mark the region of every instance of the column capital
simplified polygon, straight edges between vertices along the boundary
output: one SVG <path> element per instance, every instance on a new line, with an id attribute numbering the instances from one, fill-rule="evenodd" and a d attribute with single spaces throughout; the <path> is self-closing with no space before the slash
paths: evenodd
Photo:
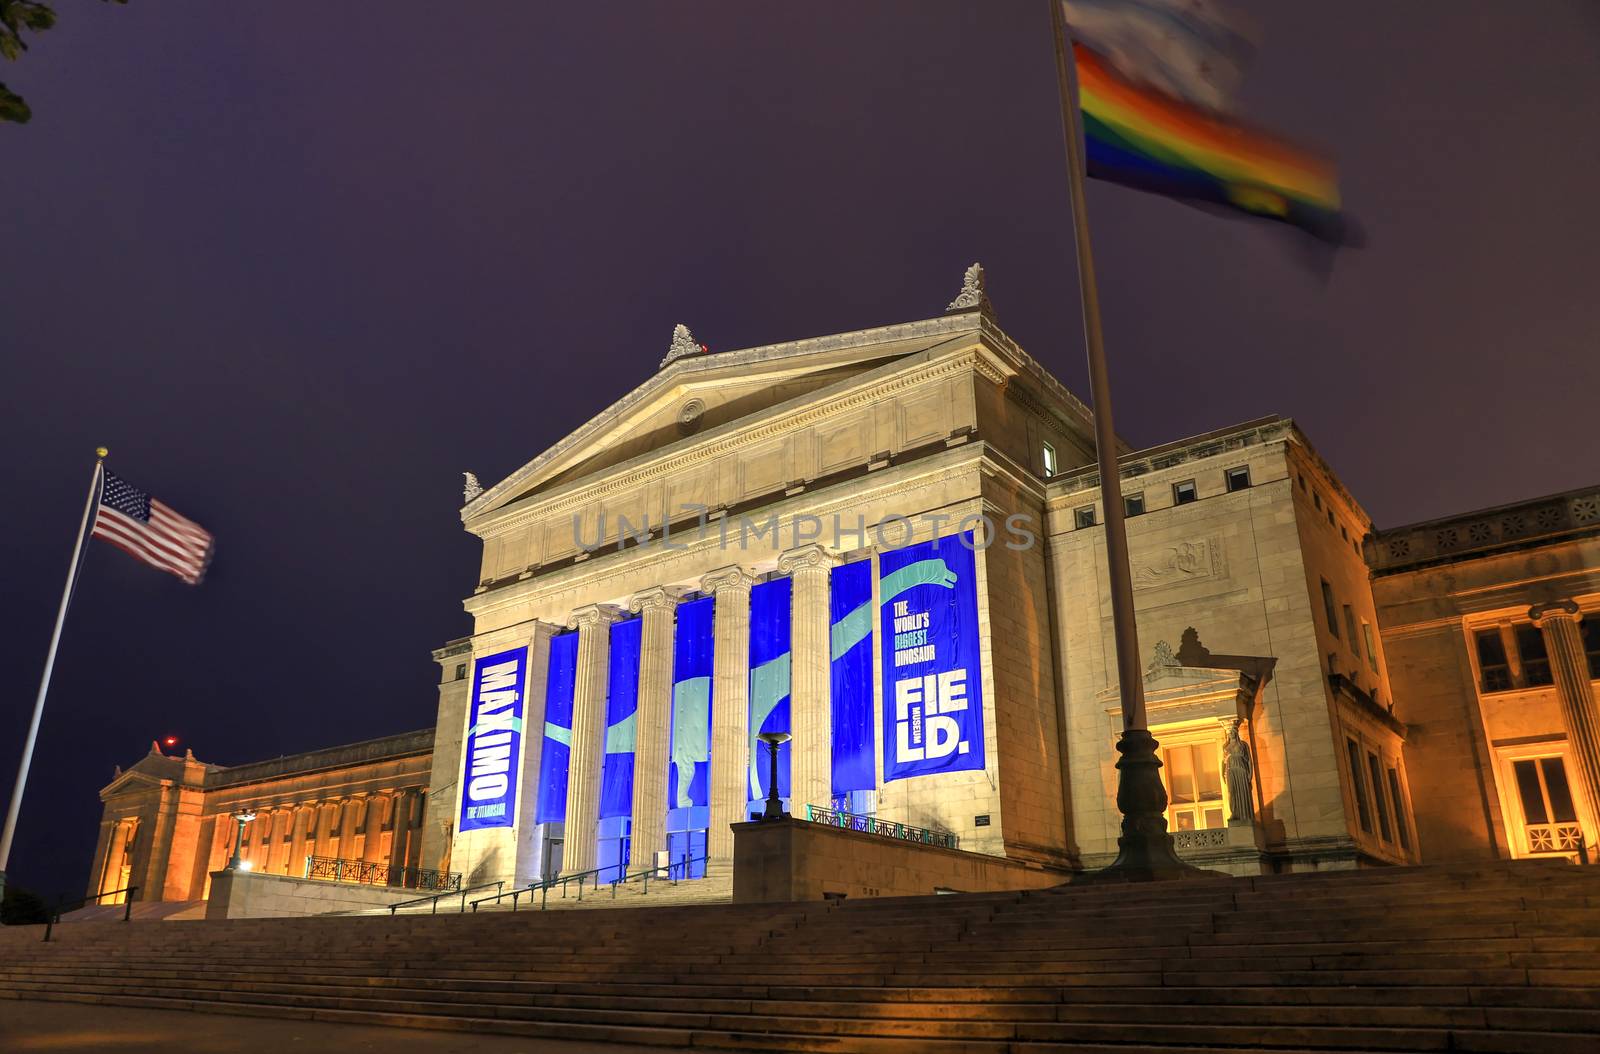
<path id="1" fill-rule="evenodd" d="M 1536 605 L 1530 608 L 1528 614 L 1536 626 L 1543 627 L 1547 622 L 1563 620 L 1577 622 L 1580 615 L 1580 607 L 1573 601 L 1568 599 Z"/>
<path id="2" fill-rule="evenodd" d="M 709 572 L 701 578 L 701 587 L 703 591 L 720 596 L 725 594 L 738 593 L 748 594 L 755 583 L 755 576 L 739 565 L 732 565 Z"/>
<path id="3" fill-rule="evenodd" d="M 826 571 L 837 562 L 836 557 L 821 545 L 812 543 L 782 553 L 778 558 L 777 567 L 781 573 L 792 575 L 802 571 Z"/>
<path id="4" fill-rule="evenodd" d="M 639 613 L 649 610 L 672 610 L 679 603 L 686 591 L 681 588 L 656 586 L 641 591 L 633 595 L 629 603 L 629 610 Z"/>
<path id="5" fill-rule="evenodd" d="M 568 628 L 584 630 L 618 621 L 624 618 L 626 613 L 620 608 L 606 604 L 591 604 L 574 610 L 568 617 Z"/>

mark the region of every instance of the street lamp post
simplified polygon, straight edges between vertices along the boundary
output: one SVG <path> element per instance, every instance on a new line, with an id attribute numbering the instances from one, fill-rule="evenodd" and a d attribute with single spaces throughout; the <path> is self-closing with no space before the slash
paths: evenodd
<path id="1" fill-rule="evenodd" d="M 778 766 L 780 745 L 792 738 L 788 732 L 765 732 L 758 735 L 758 739 L 767 744 L 769 748 L 770 763 L 769 774 L 769 788 L 764 811 L 761 817 L 762 821 L 775 820 L 787 818 L 788 814 L 784 811 L 778 788 Z"/>
<path id="2" fill-rule="evenodd" d="M 256 815 L 253 811 L 242 811 L 232 815 L 237 825 L 235 841 L 232 856 L 227 866 L 227 870 L 248 870 L 248 866 L 243 864 L 241 857 L 243 834 L 245 825 L 255 819 Z"/>

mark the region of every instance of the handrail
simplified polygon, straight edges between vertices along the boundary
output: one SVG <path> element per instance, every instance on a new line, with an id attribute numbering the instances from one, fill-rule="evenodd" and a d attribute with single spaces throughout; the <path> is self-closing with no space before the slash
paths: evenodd
<path id="1" fill-rule="evenodd" d="M 934 831 L 898 822 L 881 820 L 874 816 L 857 814 L 806 804 L 806 820 L 814 823 L 902 840 L 952 849 L 959 849 L 959 839 L 954 833 Z"/>
<path id="2" fill-rule="evenodd" d="M 128 894 L 125 902 L 124 923 L 131 920 L 132 895 L 138 891 L 139 886 L 131 886 L 77 899 L 70 904 L 72 909 L 82 906 L 91 900 L 96 901 L 104 897 L 124 893 Z M 67 902 L 59 896 L 54 910 L 48 915 L 43 940 L 48 943 L 54 924 L 59 923 L 62 912 L 68 908 Z"/>
<path id="3" fill-rule="evenodd" d="M 466 894 L 494 886 L 498 890 L 503 888 L 505 880 L 498 880 L 459 890 L 450 890 L 429 896 L 421 897 L 389 905 L 390 915 L 395 916 L 397 907 L 410 906 L 432 901 L 432 914 L 437 914 L 437 904 L 439 900 L 445 897 L 460 895 L 462 899 L 458 913 L 465 913 Z"/>
<path id="4" fill-rule="evenodd" d="M 603 872 L 615 869 L 617 864 L 569 875 L 560 876 L 473 901 L 472 909 L 475 913 L 481 903 L 497 902 L 509 896 L 513 903 L 512 911 L 518 910 L 521 894 L 540 893 L 540 910 L 546 910 L 549 890 L 559 887 L 565 900 L 567 884 L 578 881 L 578 900 L 582 901 L 585 881 Z M 662 865 L 655 865 L 630 874 L 626 873 L 609 883 L 614 900 L 617 887 L 635 879 L 643 879 L 643 895 L 647 895 L 650 878 L 665 871 L 670 884 L 675 885 L 682 879 L 673 876 L 674 869 L 688 869 L 692 865 L 710 862 L 708 857 L 685 858 Z M 597 880 L 592 886 L 597 891 L 602 883 Z"/>

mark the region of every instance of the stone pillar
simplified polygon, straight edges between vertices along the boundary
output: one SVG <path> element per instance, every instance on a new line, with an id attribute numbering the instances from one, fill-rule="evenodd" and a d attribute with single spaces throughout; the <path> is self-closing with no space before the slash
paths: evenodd
<path id="1" fill-rule="evenodd" d="M 116 821 L 102 820 L 98 837 L 86 895 L 92 898 L 105 890 L 104 878 L 113 843 L 113 836 L 117 829 Z"/>
<path id="2" fill-rule="evenodd" d="M 815 543 L 782 554 L 777 568 L 792 577 L 790 778 L 792 814 L 803 817 L 807 803 L 827 808 L 831 801 L 831 695 L 829 581 L 833 557 Z"/>
<path id="3" fill-rule="evenodd" d="M 575 874 L 595 869 L 601 767 L 603 762 L 609 663 L 609 633 L 611 624 L 622 616 L 618 609 L 604 605 L 589 605 L 574 612 L 569 622 L 579 633 L 575 680 L 562 873 Z"/>
<path id="4" fill-rule="evenodd" d="M 1529 615 L 1543 635 L 1571 750 L 1592 814 L 1600 814 L 1600 715 L 1589 674 L 1579 624 L 1581 611 L 1573 601 L 1566 600 L 1530 608 Z"/>
<path id="5" fill-rule="evenodd" d="M 630 862 L 634 870 L 652 865 L 656 853 L 666 849 L 665 817 L 668 777 L 674 645 L 675 609 L 680 596 L 674 591 L 659 586 L 634 595 L 629 607 L 642 615 L 640 669 L 635 734 Z"/>
<path id="6" fill-rule="evenodd" d="M 405 885 L 407 878 L 402 871 L 406 867 L 407 844 L 414 791 L 410 789 L 400 789 L 392 795 L 391 832 L 388 859 L 391 874 L 389 884 L 396 886 Z"/>
<path id="7" fill-rule="evenodd" d="M 365 832 L 362 858 L 364 862 L 377 863 L 383 860 L 382 824 L 393 797 L 392 792 L 382 791 L 369 796 L 365 824 Z"/>
<path id="8" fill-rule="evenodd" d="M 307 851 L 307 833 L 315 821 L 315 803 L 300 803 L 292 808 L 292 838 L 283 873 L 293 877 L 304 876 Z"/>
<path id="9" fill-rule="evenodd" d="M 732 823 L 747 821 L 748 785 L 748 757 L 750 593 L 755 578 L 737 565 L 712 572 L 702 579 L 702 589 L 715 597 L 711 738 L 709 830 L 707 837 L 707 855 L 712 862 L 731 863 L 733 851 Z"/>

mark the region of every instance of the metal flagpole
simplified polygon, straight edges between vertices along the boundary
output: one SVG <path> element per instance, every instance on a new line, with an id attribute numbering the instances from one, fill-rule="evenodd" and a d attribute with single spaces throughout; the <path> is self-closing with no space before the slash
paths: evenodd
<path id="1" fill-rule="evenodd" d="M 83 549 L 102 483 L 104 471 L 103 460 L 108 454 L 107 448 L 97 448 L 97 458 L 71 561 L 26 739 L 15 785 L 9 804 L 3 830 L 0 834 L 0 898 L 4 894 L 6 870 L 32 756 L 64 623 L 82 561 Z"/>
<path id="2" fill-rule="evenodd" d="M 1074 75 L 1061 0 L 1047 0 L 1051 11 L 1082 308 L 1095 427 L 1123 729 L 1119 742 L 1117 805 L 1123 816 L 1118 859 L 1097 877 L 1130 879 L 1172 877 L 1201 873 L 1177 859 L 1165 819 L 1167 796 L 1159 775 L 1158 745 L 1148 730 L 1110 391 L 1085 199 L 1085 149 L 1079 124 Z"/>

